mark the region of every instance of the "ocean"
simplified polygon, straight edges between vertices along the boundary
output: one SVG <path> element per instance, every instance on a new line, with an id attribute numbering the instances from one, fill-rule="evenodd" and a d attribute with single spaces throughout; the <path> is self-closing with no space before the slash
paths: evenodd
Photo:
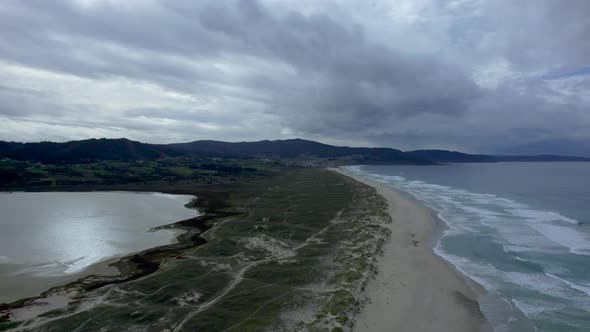
<path id="1" fill-rule="evenodd" d="M 486 289 L 488 294 L 479 299 L 482 312 L 498 331 L 590 331 L 590 163 L 481 163 L 428 166 L 351 166 L 343 168 L 346 172 L 364 177 L 410 194 L 435 211 L 448 227 L 435 246 L 435 252 Z"/>

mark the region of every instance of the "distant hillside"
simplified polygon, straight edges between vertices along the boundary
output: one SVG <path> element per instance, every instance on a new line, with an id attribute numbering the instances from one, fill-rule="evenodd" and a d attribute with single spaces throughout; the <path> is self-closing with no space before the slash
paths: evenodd
<path id="1" fill-rule="evenodd" d="M 506 162 L 544 162 L 551 161 L 568 162 L 572 162 L 581 161 L 586 162 L 590 161 L 590 158 L 582 157 L 567 156 L 549 155 L 497 155 L 493 157 L 495 157 L 497 161 Z"/>
<path id="2" fill-rule="evenodd" d="M 90 139 L 60 143 L 46 142 L 34 143 L 0 142 L 0 157 L 46 163 L 67 162 L 81 162 L 103 160 L 154 160 L 173 157 L 186 156 L 244 158 L 297 159 L 301 161 L 313 159 L 339 164 L 417 164 L 522 161 L 590 161 L 590 158 L 547 155 L 527 156 L 501 156 L 473 154 L 442 150 L 420 150 L 405 152 L 389 148 L 340 147 L 307 140 L 297 139 L 233 143 L 207 140 L 163 145 L 143 143 L 126 139 Z"/>
<path id="3" fill-rule="evenodd" d="M 418 157 L 442 163 L 463 163 L 486 162 L 539 162 L 562 161 L 590 161 L 590 158 L 565 156 L 549 155 L 496 155 L 468 154 L 455 151 L 439 150 L 418 150 L 406 152 L 409 154 Z"/>
<path id="4" fill-rule="evenodd" d="M 45 142 L 33 143 L 0 142 L 0 158 L 7 158 L 45 163 L 66 162 L 80 162 L 100 160 L 153 160 L 171 157 L 186 156 L 250 158 L 292 159 L 297 158 L 343 159 L 345 163 L 370 164 L 431 164 L 432 162 L 419 157 L 409 155 L 399 150 L 388 148 L 361 148 L 339 147 L 300 139 L 269 141 L 231 143 L 216 141 L 197 141 L 193 142 L 163 145 L 150 144 L 133 141 L 126 139 L 92 139 L 60 143 Z"/>
<path id="5" fill-rule="evenodd" d="M 407 152 L 409 154 L 418 157 L 442 163 L 453 163 L 476 162 L 494 162 L 498 161 L 495 156 L 485 155 L 468 154 L 455 151 L 439 150 L 416 150 Z"/>
<path id="6" fill-rule="evenodd" d="M 283 140 L 250 142 L 242 142 L 232 143 L 216 141 L 197 141 L 186 143 L 170 144 L 169 146 L 181 151 L 192 153 L 204 154 L 210 156 L 232 157 L 283 158 L 313 157 L 320 158 L 348 158 L 358 163 L 384 163 L 407 164 L 425 164 L 432 163 L 428 160 L 417 156 L 410 155 L 402 151 L 390 148 L 358 148 L 334 146 L 306 140 L 298 139 Z"/>
<path id="7" fill-rule="evenodd" d="M 47 163 L 64 162 L 80 162 L 92 160 L 152 160 L 178 156 L 183 154 L 167 146 L 149 144 L 133 141 L 126 139 L 88 139 L 90 140 L 73 141 L 62 143 L 47 142 L 33 143 L 0 142 L 0 158 L 7 158 L 37 162 Z"/>

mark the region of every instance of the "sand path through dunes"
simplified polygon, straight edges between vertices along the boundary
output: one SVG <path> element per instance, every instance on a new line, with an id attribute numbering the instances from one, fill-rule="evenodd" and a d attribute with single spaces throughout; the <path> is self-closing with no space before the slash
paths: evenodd
<path id="1" fill-rule="evenodd" d="M 331 225 L 328 225 L 317 232 L 308 238 L 304 242 L 282 254 L 251 262 L 240 269 L 233 280 L 220 294 L 208 301 L 202 304 L 186 315 L 184 319 L 179 322 L 173 329 L 173 332 L 178 332 L 182 330 L 185 324 L 197 315 L 213 306 L 222 299 L 243 281 L 245 273 L 256 266 L 270 262 L 294 256 L 296 256 L 296 252 L 312 243 L 314 239 L 321 235 L 328 230 Z M 215 236 L 213 231 L 211 237 Z"/>
<path id="2" fill-rule="evenodd" d="M 393 222 L 387 226 L 392 230 L 391 240 L 384 246 L 383 256 L 378 257 L 378 274 L 367 285 L 365 294 L 369 301 L 357 316 L 354 330 L 359 332 L 404 331 L 491 331 L 491 328 L 481 313 L 476 299 L 478 295 L 474 289 L 478 287 L 463 276 L 441 258 L 434 253 L 431 243 L 436 229 L 436 222 L 432 211 L 412 199 L 396 191 L 362 178 L 353 177 L 359 181 L 375 187 L 381 195 L 387 199 Z"/>

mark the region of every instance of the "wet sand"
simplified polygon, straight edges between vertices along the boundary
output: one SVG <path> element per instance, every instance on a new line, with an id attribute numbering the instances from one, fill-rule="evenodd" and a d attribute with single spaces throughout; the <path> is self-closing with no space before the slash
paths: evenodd
<path id="1" fill-rule="evenodd" d="M 118 261 L 123 257 L 133 255 L 134 253 L 111 257 L 91 264 L 79 272 L 68 274 L 63 274 L 56 276 L 43 276 L 27 273 L 18 273 L 26 266 L 15 264 L 0 264 L 0 279 L 3 281 L 0 284 L 0 303 L 7 303 L 26 298 L 38 296 L 42 293 L 52 288 L 65 285 L 91 275 L 110 276 L 120 275 L 119 270 L 115 267 L 110 265 Z M 175 244 L 179 242 L 177 238 L 187 231 L 175 228 L 165 228 L 175 234 L 169 244 Z"/>
<path id="2" fill-rule="evenodd" d="M 25 267 L 21 265 L 13 264 L 0 264 L 0 275 L 2 282 L 0 285 L 0 303 L 9 303 L 21 299 L 37 296 L 53 287 L 61 286 L 90 275 L 101 275 L 105 276 L 116 275 L 120 272 L 116 268 L 109 265 L 120 259 L 120 257 L 113 257 L 91 265 L 78 273 L 66 274 L 58 276 L 36 276 L 25 273 L 21 274 L 17 272 Z"/>
<path id="3" fill-rule="evenodd" d="M 491 331 L 492 329 L 480 311 L 477 298 L 484 290 L 469 279 L 461 274 L 440 257 L 435 254 L 432 246 L 442 228 L 438 225 L 433 212 L 410 197 L 377 183 L 362 178 L 351 176 L 360 182 L 375 187 L 382 196 L 386 198 L 389 204 L 389 212 L 394 222 L 388 225 L 391 231 L 391 240 L 383 247 L 383 254 L 378 259 L 378 273 L 368 284 L 365 290 L 367 301 L 355 321 L 355 331 L 458 331 Z"/>

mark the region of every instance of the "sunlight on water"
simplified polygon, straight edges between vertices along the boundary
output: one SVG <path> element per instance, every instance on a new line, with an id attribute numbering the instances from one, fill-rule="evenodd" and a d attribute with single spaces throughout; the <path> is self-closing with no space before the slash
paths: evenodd
<path id="1" fill-rule="evenodd" d="M 175 233 L 169 230 L 150 232 L 150 228 L 193 217 L 197 211 L 184 208 L 183 205 L 189 202 L 193 196 L 115 192 L 59 193 L 13 193 L 0 195 L 0 209 L 2 213 L 0 220 L 0 263 L 8 263 L 20 266 L 18 270 L 10 272 L 17 275 L 57 276 L 61 274 L 75 273 L 94 263 L 109 257 L 122 255 L 152 247 L 169 243 L 175 239 Z"/>

